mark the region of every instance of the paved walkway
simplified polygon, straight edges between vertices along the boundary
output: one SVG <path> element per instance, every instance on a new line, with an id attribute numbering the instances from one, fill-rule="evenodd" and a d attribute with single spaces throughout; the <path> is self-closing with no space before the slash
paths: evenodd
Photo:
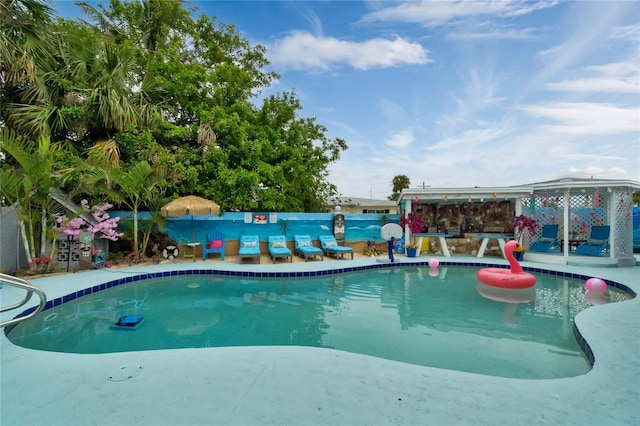
<path id="1" fill-rule="evenodd" d="M 492 377 L 419 366 L 327 349 L 302 347 L 238 347 L 170 350 L 92 355 L 79 355 L 30 350 L 15 346 L 2 334 L 0 338 L 1 409 L 0 422 L 2 426 L 25 425 L 351 425 L 544 425 L 640 425 L 640 297 L 630 301 L 593 307 L 579 314 L 575 321 L 594 352 L 595 366 L 589 373 L 575 378 L 548 380 L 523 380 Z M 204 262 L 112 269 L 35 279 L 33 283 L 44 289 L 50 299 L 123 275 L 180 268 L 276 271 L 320 269 L 375 263 L 371 257 L 352 260 L 248 265 L 227 262 Z M 552 269 L 615 280 L 640 293 L 640 268 L 548 267 Z M 2 307 L 19 298 L 19 292 L 6 286 L 0 292 Z M 476 258 L 455 257 L 447 260 L 474 263 Z"/>

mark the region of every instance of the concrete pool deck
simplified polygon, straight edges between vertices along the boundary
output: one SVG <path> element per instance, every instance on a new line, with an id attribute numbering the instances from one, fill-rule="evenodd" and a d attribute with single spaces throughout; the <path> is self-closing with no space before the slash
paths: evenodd
<path id="1" fill-rule="evenodd" d="M 594 353 L 595 365 L 587 374 L 573 378 L 546 380 L 508 379 L 419 366 L 328 349 L 303 347 L 236 347 L 169 350 L 87 355 L 57 353 L 25 349 L 11 343 L 2 332 L 0 339 L 0 425 L 258 425 L 274 424 L 317 425 L 497 425 L 558 425 L 640 425 L 640 297 L 629 301 L 592 307 L 580 313 L 574 321 Z M 266 272 L 319 270 L 369 265 L 377 261 L 372 258 L 334 261 L 326 260 L 305 263 L 247 264 L 214 261 L 100 270 L 34 279 L 33 284 L 43 289 L 50 300 L 121 276 L 178 269 L 209 269 Z M 603 278 L 623 284 L 640 294 L 640 268 L 608 268 L 567 266 L 522 262 L 528 266 Z M 0 291 L 0 304 L 7 306 L 21 299 L 24 293 L 5 285 Z M 455 256 L 440 261 L 502 264 L 504 260 Z M 1 314 L 3 320 L 16 316 L 19 311 Z"/>

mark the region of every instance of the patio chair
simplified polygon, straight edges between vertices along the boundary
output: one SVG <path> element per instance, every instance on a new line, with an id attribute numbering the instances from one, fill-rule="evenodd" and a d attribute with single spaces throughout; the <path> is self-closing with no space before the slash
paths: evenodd
<path id="1" fill-rule="evenodd" d="M 354 254 L 352 248 L 338 245 L 337 241 L 333 235 L 321 235 L 319 238 L 321 245 L 323 251 L 325 255 L 330 256 L 335 256 L 337 260 L 342 258 L 344 254 L 351 254 L 351 259 L 353 259 Z"/>
<path id="2" fill-rule="evenodd" d="M 530 247 L 528 251 L 543 252 L 549 252 L 554 247 L 558 245 L 557 237 L 559 228 L 559 225 L 555 224 L 549 224 L 543 226 L 541 236 L 538 240 L 533 242 Z"/>
<path id="3" fill-rule="evenodd" d="M 320 256 L 322 261 L 324 257 L 323 250 L 313 245 L 310 235 L 294 235 L 295 248 L 296 254 L 301 257 L 304 257 L 305 262 L 307 262 L 309 257 L 313 257 Z"/>
<path id="4" fill-rule="evenodd" d="M 225 255 L 226 242 L 224 239 L 224 234 L 220 231 L 213 231 L 208 234 L 207 238 L 207 242 L 202 250 L 202 259 L 204 262 L 207 258 L 207 255 L 211 253 L 219 253 L 223 262 Z"/>
<path id="5" fill-rule="evenodd" d="M 278 235 L 274 236 L 268 236 L 268 247 L 269 253 L 273 263 L 276 263 L 277 258 L 289 258 L 291 264 L 292 262 L 292 254 L 291 250 L 287 246 L 286 237 L 283 235 Z"/>
<path id="6" fill-rule="evenodd" d="M 577 255 L 600 256 L 609 248 L 609 243 L 610 226 L 594 226 L 591 228 L 590 237 L 586 242 L 579 245 L 575 252 Z"/>
<path id="7" fill-rule="evenodd" d="M 258 263 L 260 263 L 261 254 L 260 247 L 259 237 L 256 235 L 244 235 L 240 237 L 240 242 L 239 255 L 240 263 L 242 263 L 244 259 L 251 258 L 256 258 Z"/>

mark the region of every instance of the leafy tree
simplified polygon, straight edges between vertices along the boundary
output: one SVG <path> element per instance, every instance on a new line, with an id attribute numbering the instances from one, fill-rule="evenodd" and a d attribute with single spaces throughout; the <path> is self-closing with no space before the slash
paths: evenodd
<path id="1" fill-rule="evenodd" d="M 81 199 L 91 194 L 92 187 L 84 183 L 78 167 L 96 157 L 102 158 L 104 168 L 127 170 L 146 160 L 151 167 L 164 169 L 172 183 L 167 196 L 198 195 L 218 201 L 224 210 L 321 211 L 326 199 L 337 191 L 327 180 L 327 168 L 347 148 L 344 140 L 326 138 L 326 128 L 313 119 L 299 117 L 302 106 L 293 92 L 266 97 L 260 105 L 255 98 L 279 76 L 263 69 L 268 65 L 264 47 L 251 44 L 238 33 L 233 25 L 226 25 L 204 15 L 194 19 L 183 1 L 144 0 L 140 1 L 111 0 L 107 7 L 79 3 L 94 24 L 61 19 L 49 25 L 52 56 L 38 69 L 36 83 L 25 87 L 20 98 L 14 97 L 3 115 L 22 133 L 36 139 L 42 134 L 73 149 L 57 157 L 64 167 L 76 167 L 76 174 L 66 180 L 66 189 Z M 140 209 L 152 208 L 143 198 Z"/>
<path id="2" fill-rule="evenodd" d="M 325 128 L 311 119 L 300 119 L 296 115 L 302 108 L 294 93 L 268 97 L 258 110 L 250 100 L 278 76 L 261 70 L 267 63 L 262 46 L 252 46 L 236 32 L 234 26 L 219 24 L 204 15 L 194 21 L 185 10 L 175 6 L 181 2 L 148 1 L 131 3 L 112 1 L 109 7 L 94 12 L 117 39 L 135 46 L 138 50 L 140 72 L 150 77 L 156 90 L 149 93 L 148 101 L 163 107 L 164 125 L 153 131 L 154 143 L 170 149 L 169 156 L 159 153 L 156 160 L 166 164 L 173 173 L 182 177 L 172 189 L 173 195 L 197 194 L 218 201 L 226 210 L 297 210 L 316 211 L 322 208 L 325 199 L 335 191 L 335 187 L 326 182 L 328 164 L 339 159 L 339 153 L 346 148 L 346 143 L 340 139 L 330 140 L 324 136 Z M 119 141 L 122 162 L 141 160 L 146 150 L 126 150 Z M 149 10 L 161 11 L 161 16 L 149 17 Z"/>
<path id="3" fill-rule="evenodd" d="M 400 195 L 402 190 L 410 187 L 410 179 L 405 175 L 396 175 L 393 179 L 392 183 L 393 187 L 392 190 L 392 194 L 387 198 L 393 201 L 397 200 Z"/>

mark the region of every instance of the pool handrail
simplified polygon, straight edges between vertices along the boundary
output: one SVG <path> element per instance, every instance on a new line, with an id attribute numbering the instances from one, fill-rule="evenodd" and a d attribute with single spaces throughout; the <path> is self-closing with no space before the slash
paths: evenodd
<path id="1" fill-rule="evenodd" d="M 6 307 L 0 307 L 0 313 L 20 308 L 29 302 L 35 292 L 39 296 L 40 300 L 39 305 L 29 313 L 26 315 L 17 317 L 10 320 L 0 322 L 0 328 L 16 324 L 26 320 L 36 315 L 43 310 L 46 304 L 46 295 L 43 290 L 35 286 L 23 279 L 0 273 L 0 284 L 5 284 L 24 289 L 28 292 L 23 299 L 17 303 Z"/>

